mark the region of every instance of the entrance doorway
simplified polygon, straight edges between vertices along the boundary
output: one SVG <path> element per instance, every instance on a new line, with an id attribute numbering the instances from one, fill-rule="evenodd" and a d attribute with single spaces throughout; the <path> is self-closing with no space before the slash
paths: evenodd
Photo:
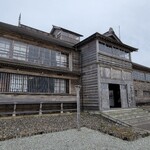
<path id="1" fill-rule="evenodd" d="M 109 84 L 109 96 L 110 108 L 121 108 L 121 104 L 120 91 L 120 85 L 118 84 Z"/>

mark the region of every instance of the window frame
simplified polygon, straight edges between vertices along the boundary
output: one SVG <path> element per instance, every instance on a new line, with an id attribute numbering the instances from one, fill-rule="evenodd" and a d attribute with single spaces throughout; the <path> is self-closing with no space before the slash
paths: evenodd
<path id="1" fill-rule="evenodd" d="M 2 92 L 9 93 L 32 93 L 36 94 L 40 93 L 49 94 L 69 94 L 69 79 L 55 78 L 42 76 L 24 75 L 20 74 L 6 73 L 0 72 L 0 93 L 4 93 Z"/>
<path id="2" fill-rule="evenodd" d="M 130 60 L 130 53 L 126 52 L 123 50 L 114 46 L 112 46 L 108 44 L 102 43 L 104 42 L 99 42 L 99 52 L 101 52 L 112 56 L 127 60 Z"/>
<path id="3" fill-rule="evenodd" d="M 31 44 L 27 44 L 27 43 L 15 40 L 10 40 L 6 38 L 0 37 L 0 43 L 4 43 L 3 47 L 0 48 L 0 57 L 5 58 L 11 59 L 28 62 L 33 64 L 40 65 L 48 67 L 60 67 L 64 69 L 69 69 L 69 51 L 67 54 L 67 52 L 65 53 L 61 51 L 47 48 L 39 46 L 38 46 Z M 6 44 L 8 40 L 9 46 L 9 48 L 6 48 Z M 6 54 L 4 55 L 3 51 L 5 52 L 6 50 Z M 62 59 L 65 58 L 66 56 L 66 59 Z M 48 56 L 50 57 L 47 57 Z"/>

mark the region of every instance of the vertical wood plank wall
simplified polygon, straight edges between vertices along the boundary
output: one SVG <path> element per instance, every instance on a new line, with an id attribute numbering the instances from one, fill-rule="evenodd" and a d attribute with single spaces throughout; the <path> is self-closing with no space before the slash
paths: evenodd
<path id="1" fill-rule="evenodd" d="M 96 40 L 93 41 L 87 44 L 82 47 L 81 48 L 81 53 L 82 67 L 81 65 L 82 70 L 81 71 L 82 77 L 81 82 L 82 80 L 82 91 L 83 97 L 82 95 L 83 105 L 83 109 L 86 110 L 97 110 L 99 109 L 99 105 L 98 100 L 99 100 L 98 95 L 98 83 L 97 70 L 96 57 L 97 53 L 96 48 Z"/>

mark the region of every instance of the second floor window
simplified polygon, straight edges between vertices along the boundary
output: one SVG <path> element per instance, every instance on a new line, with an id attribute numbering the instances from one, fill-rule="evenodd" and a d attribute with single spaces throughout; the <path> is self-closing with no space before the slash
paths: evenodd
<path id="1" fill-rule="evenodd" d="M 69 66 L 68 62 L 69 64 L 68 58 L 69 60 L 69 54 L 63 53 L 58 51 L 45 48 L 44 48 L 37 46 L 29 44 L 25 44 L 25 43 L 12 40 L 10 40 L 0 37 L 0 57 L 12 59 L 20 60 L 28 62 L 45 66 L 50 67 L 59 67 L 68 68 Z"/>
<path id="2" fill-rule="evenodd" d="M 9 58 L 10 52 L 10 45 L 11 41 L 6 39 L 0 38 L 0 57 Z"/>
<path id="3" fill-rule="evenodd" d="M 28 52 L 27 53 L 28 48 L 26 44 L 18 43 L 19 42 L 14 42 L 13 45 L 13 57 L 14 59 L 23 60 L 27 60 L 26 56 Z"/>
<path id="4" fill-rule="evenodd" d="M 126 52 L 120 49 L 107 45 L 103 44 L 104 43 L 99 43 L 99 51 L 102 52 L 109 54 L 113 56 L 115 56 L 125 59 L 129 59 L 129 53 Z"/>
<path id="5" fill-rule="evenodd" d="M 145 81 L 145 76 L 144 72 L 136 71 L 134 69 L 133 74 L 133 79 L 143 81 Z"/>

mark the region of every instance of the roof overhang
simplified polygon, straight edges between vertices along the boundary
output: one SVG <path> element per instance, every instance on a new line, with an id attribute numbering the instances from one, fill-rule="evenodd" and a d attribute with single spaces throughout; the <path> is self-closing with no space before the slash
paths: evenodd
<path id="1" fill-rule="evenodd" d="M 117 46 L 119 46 L 124 48 L 131 52 L 135 51 L 139 50 L 138 49 L 125 44 L 121 42 L 118 42 L 109 38 L 110 37 L 107 37 L 97 32 L 96 33 L 92 35 L 80 42 L 75 45 L 75 47 L 81 47 L 81 46 L 86 44 L 91 41 L 95 39 L 102 40 L 113 44 Z"/>
<path id="2" fill-rule="evenodd" d="M 37 32 L 30 30 L 27 29 L 23 27 L 23 28 L 19 26 L 16 26 L 8 24 L 1 22 L 0 23 L 0 34 L 2 35 L 7 33 L 7 34 L 11 35 L 11 34 L 15 35 L 19 35 L 22 38 L 29 39 L 31 39 L 29 40 L 34 39 L 34 41 L 41 42 L 45 42 L 47 44 L 55 44 L 59 46 L 61 46 L 67 48 L 74 49 L 73 45 L 68 43 L 55 38 L 49 34 L 45 35 L 47 34 L 43 33 L 39 30 L 39 33 L 37 29 Z"/>
<path id="3" fill-rule="evenodd" d="M 132 63 L 133 69 L 138 70 L 149 72 L 150 72 L 150 68 L 146 66 L 141 65 L 136 63 Z"/>

